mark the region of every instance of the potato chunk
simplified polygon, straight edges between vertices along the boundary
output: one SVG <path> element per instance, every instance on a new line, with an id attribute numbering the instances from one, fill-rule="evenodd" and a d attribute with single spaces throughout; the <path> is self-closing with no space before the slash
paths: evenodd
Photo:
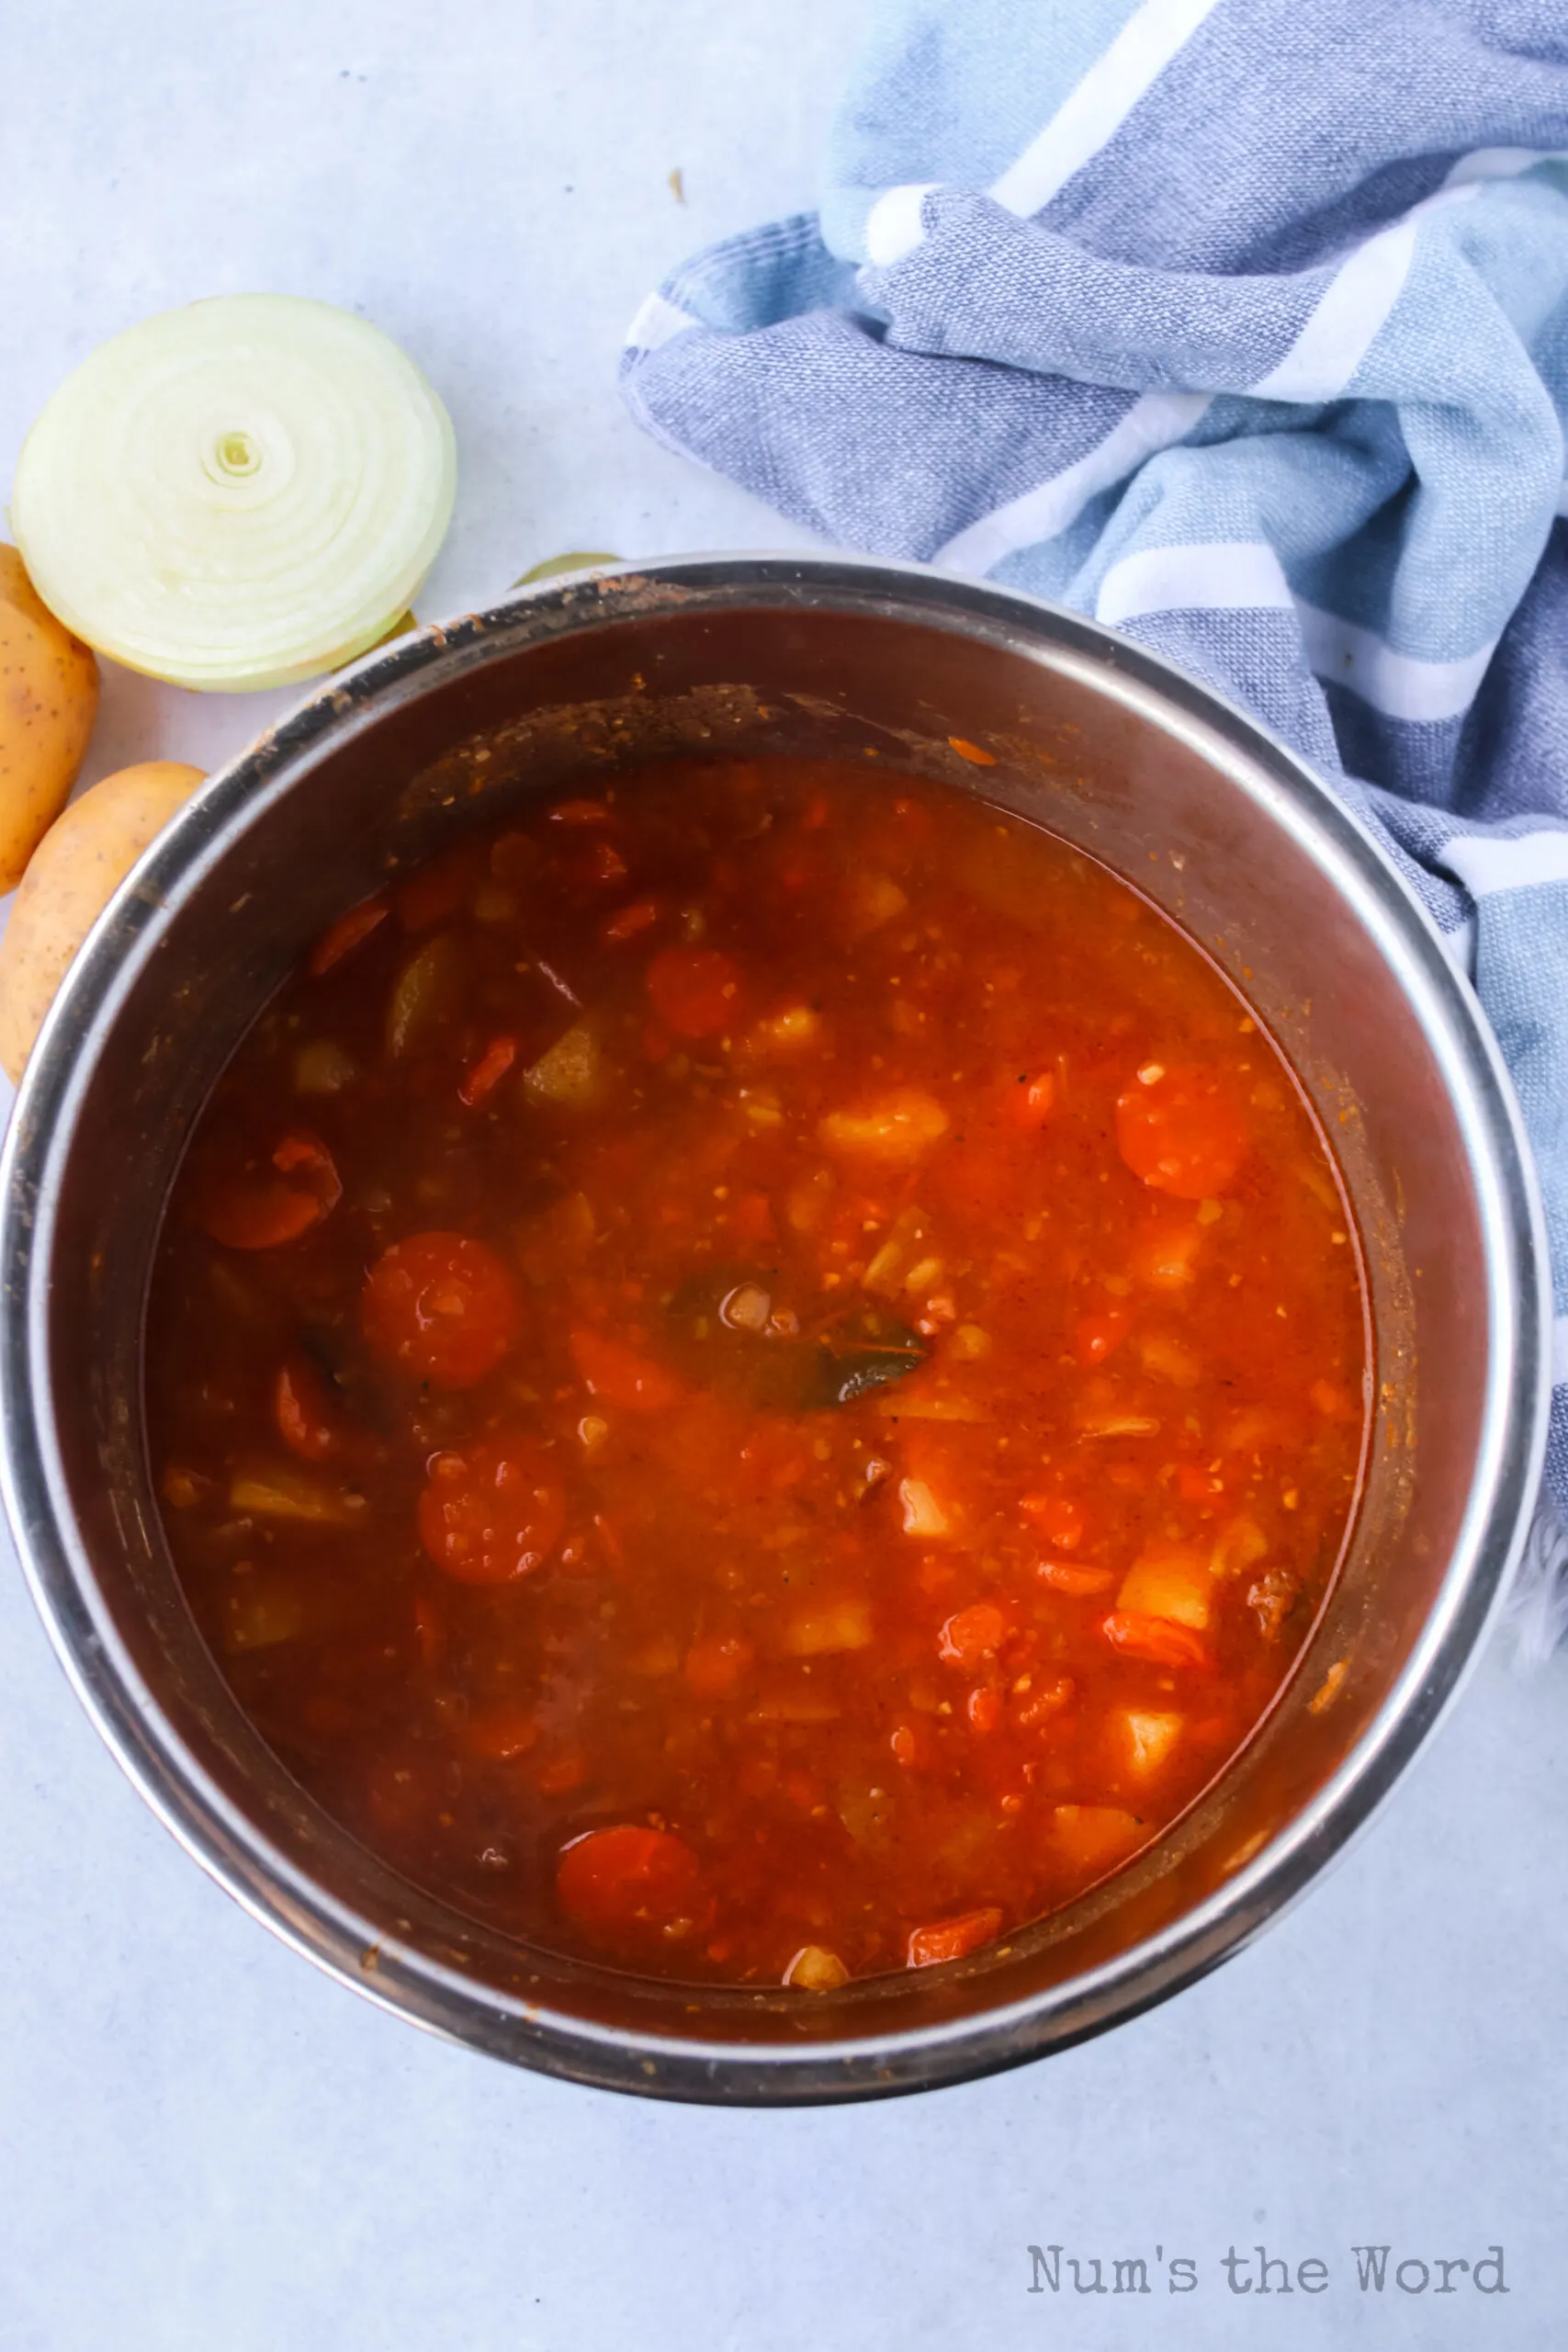
<path id="1" fill-rule="evenodd" d="M 361 1520 L 367 1507 L 363 1496 L 329 1487 L 290 1468 L 282 1465 L 236 1473 L 231 1483 L 229 1500 L 231 1509 L 249 1515 L 324 1525 L 349 1526 Z"/>
<path id="2" fill-rule="evenodd" d="M 868 1647 L 874 1636 L 869 1603 L 861 1597 L 849 1597 L 801 1611 L 793 1617 L 784 1629 L 782 1645 L 786 1653 L 796 1656 L 828 1655 Z"/>
<path id="3" fill-rule="evenodd" d="M 226 1654 L 237 1655 L 276 1646 L 297 1638 L 305 1627 L 305 1609 L 300 1592 L 285 1581 L 254 1573 L 225 1600 L 222 1641 Z"/>
<path id="4" fill-rule="evenodd" d="M 1208 1626 L 1211 1617 L 1213 1582 L 1205 1547 L 1160 1540 L 1148 1544 L 1124 1577 L 1116 1600 L 1119 1611 L 1162 1618 L 1202 1633 Z"/>
<path id="5" fill-rule="evenodd" d="M 947 1535 L 950 1526 L 948 1516 L 929 1486 L 922 1480 L 905 1478 L 900 1484 L 897 1496 L 903 1510 L 903 1529 L 906 1533 L 929 1540 Z"/>
<path id="6" fill-rule="evenodd" d="M 1212 1574 L 1219 1577 L 1233 1577 L 1252 1566 L 1266 1556 L 1269 1549 L 1268 1538 L 1253 1520 L 1243 1514 L 1226 1522 L 1216 1537 L 1209 1563 Z"/>
<path id="7" fill-rule="evenodd" d="M 846 887 L 844 900 L 847 937 L 852 942 L 860 940 L 907 910 L 909 902 L 907 894 L 888 875 L 874 870 L 864 870 L 855 876 Z"/>
<path id="8" fill-rule="evenodd" d="M 604 1080 L 603 1057 L 597 1039 L 584 1023 L 575 1023 L 524 1073 L 523 1085 L 528 1099 L 534 1102 L 570 1108 L 585 1107 L 598 1098 Z"/>
<path id="9" fill-rule="evenodd" d="M 798 1989 L 820 1993 L 835 1990 L 849 1981 L 849 1970 L 836 1953 L 819 1947 L 807 1945 L 797 1951 L 785 1968 L 783 1978 L 784 1984 Z"/>
<path id="10" fill-rule="evenodd" d="M 747 1048 L 756 1057 L 803 1052 L 818 1045 L 823 1028 L 819 1014 L 810 1006 L 800 1002 L 758 1021 L 747 1035 Z"/>
<path id="11" fill-rule="evenodd" d="M 905 1088 L 857 1106 L 830 1113 L 820 1121 L 818 1132 L 824 1148 L 840 1156 L 874 1160 L 891 1166 L 912 1166 L 947 1130 L 950 1123 L 947 1113 L 933 1097 L 919 1089 Z"/>
<path id="12" fill-rule="evenodd" d="M 1166 1760 L 1181 1735 L 1185 1721 L 1180 1713 L 1122 1710 L 1111 1718 L 1113 1743 L 1119 1747 L 1128 1769 L 1140 1777 L 1154 1775 Z"/>
<path id="13" fill-rule="evenodd" d="M 1059 1853 L 1077 1870 L 1102 1871 L 1125 1859 L 1147 1835 L 1145 1825 L 1125 1809 L 1102 1805 L 1058 1804 L 1052 1812 L 1052 1839 Z"/>

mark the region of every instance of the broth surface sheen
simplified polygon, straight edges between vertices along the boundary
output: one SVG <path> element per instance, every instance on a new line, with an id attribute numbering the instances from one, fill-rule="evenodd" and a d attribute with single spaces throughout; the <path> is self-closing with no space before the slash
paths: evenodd
<path id="1" fill-rule="evenodd" d="M 204 1110 L 175 1185 L 154 1269 L 146 1362 L 151 1445 L 170 1547 L 195 1614 L 241 1704 L 305 1788 L 378 1853 L 468 1915 L 544 1945 L 671 1978 L 829 1989 L 850 1978 L 960 1958 L 1069 1901 L 1161 1834 L 1237 1752 L 1287 1677 L 1326 1593 L 1353 1510 L 1366 1428 L 1367 1336 L 1355 1238 L 1333 1164 L 1286 1066 L 1237 995 L 1188 939 L 1120 880 L 1035 827 L 955 790 L 847 764 L 773 760 L 650 767 L 478 834 L 333 923 L 248 1034 Z"/>

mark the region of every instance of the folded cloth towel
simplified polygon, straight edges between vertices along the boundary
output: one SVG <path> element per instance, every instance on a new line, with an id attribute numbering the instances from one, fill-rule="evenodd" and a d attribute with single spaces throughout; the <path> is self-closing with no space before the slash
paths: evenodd
<path id="1" fill-rule="evenodd" d="M 1473 977 L 1515 1080 L 1541 1175 L 1556 1284 L 1554 1393 L 1543 1512 L 1522 1598 L 1522 1643 L 1542 1652 L 1568 1623 L 1561 1526 L 1568 1525 L 1568 18 L 1561 0 L 882 0 L 831 134 L 822 208 L 728 241 L 681 267 L 633 322 L 622 371 L 626 400 L 647 428 L 839 544 L 989 576 L 1095 616 L 1223 688 L 1290 741 L 1371 825 Z"/>

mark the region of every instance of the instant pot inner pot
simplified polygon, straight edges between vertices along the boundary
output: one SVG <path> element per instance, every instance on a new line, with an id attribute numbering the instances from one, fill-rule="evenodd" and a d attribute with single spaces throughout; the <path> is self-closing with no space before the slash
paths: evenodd
<path id="1" fill-rule="evenodd" d="M 175 1777 L 199 1792 L 206 1858 L 299 1944 L 407 2011 L 511 2055 L 637 2085 L 637 2067 L 592 2055 L 624 2033 L 831 2053 L 866 2036 L 931 2034 L 1021 2003 L 1169 1933 L 1314 1802 L 1375 1717 L 1422 1639 L 1450 1565 L 1483 1442 L 1489 1298 L 1472 1163 L 1433 1044 L 1395 974 L 1414 951 L 1386 924 L 1381 944 L 1292 786 L 1154 664 L 1005 625 L 828 597 L 649 594 L 624 579 L 494 616 L 435 648 L 375 659 L 329 691 L 336 715 L 324 733 L 309 711 L 260 748 L 260 782 L 235 814 L 218 792 L 207 847 L 152 876 L 160 902 L 100 1019 L 113 1024 L 108 1051 L 87 1057 L 58 1198 L 46 1340 L 59 1430 L 52 1476 L 86 1554 L 75 1579 L 127 1690 L 112 1734 L 146 1784 Z M 1234 977 L 1288 1056 L 1339 1159 L 1363 1242 L 1376 1326 L 1377 1416 L 1364 1498 L 1341 1577 L 1293 1681 L 1245 1756 L 1156 1849 L 1097 1894 L 957 1969 L 860 1983 L 829 1997 L 649 1984 L 510 1942 L 419 1894 L 343 1834 L 299 1791 L 240 1714 L 188 1615 L 164 1549 L 146 1459 L 139 1367 L 143 1303 L 161 1210 L 187 1131 L 215 1076 L 287 968 L 332 915 L 465 830 L 538 792 L 592 786 L 651 758 L 839 754 L 894 782 L 902 768 L 986 796 L 1089 851 L 1157 902 Z M 1218 1958 L 1319 1866 L 1312 1838 L 1300 1838 L 1292 1870 L 1129 1990 L 1113 1967 L 1054 2038 L 1081 2035 Z M 528 2049 L 545 2013 L 588 2037 L 575 2061 Z M 876 2085 L 930 2079 L 929 2063 L 886 2055 Z M 480 2012 L 455 2030 L 444 1983 Z"/>

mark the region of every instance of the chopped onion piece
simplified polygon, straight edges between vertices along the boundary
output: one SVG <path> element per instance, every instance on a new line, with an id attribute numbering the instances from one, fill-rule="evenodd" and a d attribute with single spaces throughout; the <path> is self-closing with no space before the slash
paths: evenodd
<path id="1" fill-rule="evenodd" d="M 323 303 L 284 295 L 220 296 L 152 317 L 99 347 L 55 392 L 28 436 L 17 471 L 10 517 L 29 573 L 45 603 L 78 636 L 125 666 L 196 689 L 242 690 L 292 684 L 338 666 L 380 641 L 406 614 L 448 527 L 457 481 L 454 433 L 442 403 L 412 360 L 368 322 Z"/>

